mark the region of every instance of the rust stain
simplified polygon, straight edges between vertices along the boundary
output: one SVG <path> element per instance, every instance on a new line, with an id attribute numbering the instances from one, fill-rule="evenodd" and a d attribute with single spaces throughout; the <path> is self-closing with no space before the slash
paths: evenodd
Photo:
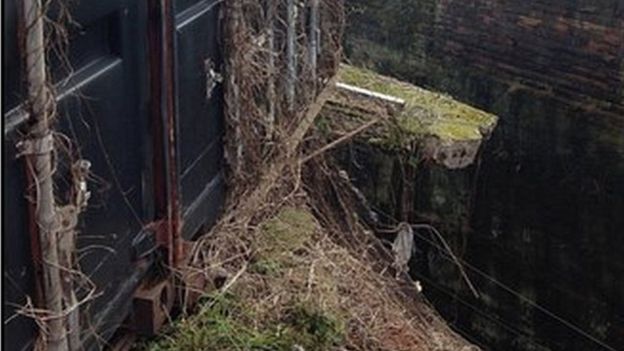
<path id="1" fill-rule="evenodd" d="M 168 141 L 169 187 L 168 220 L 170 227 L 170 243 L 171 253 L 169 259 L 173 267 L 178 267 L 183 258 L 183 252 L 180 221 L 181 216 L 178 171 L 176 154 L 177 136 L 176 125 L 175 90 L 174 77 L 175 73 L 174 44 L 174 37 L 175 29 L 173 7 L 172 0 L 163 0 L 163 5 L 165 36 L 163 43 L 163 53 L 165 72 L 164 82 L 165 86 L 166 111 L 168 132 Z"/>
<path id="2" fill-rule="evenodd" d="M 167 249 L 167 263 L 175 268 L 182 257 L 180 230 L 180 217 L 179 186 L 176 155 L 175 151 L 176 143 L 175 115 L 174 58 L 174 39 L 173 6 L 171 0 L 149 0 L 148 5 L 150 15 L 149 48 L 150 70 L 150 111 L 153 135 L 154 195 L 157 221 L 164 221 L 166 227 L 160 231 L 158 237 L 158 243 Z"/>

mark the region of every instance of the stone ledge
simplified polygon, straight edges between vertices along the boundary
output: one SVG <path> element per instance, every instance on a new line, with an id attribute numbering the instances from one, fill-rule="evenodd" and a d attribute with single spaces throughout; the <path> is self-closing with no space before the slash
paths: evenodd
<path id="1" fill-rule="evenodd" d="M 369 130 L 358 138 L 389 149 L 413 151 L 416 145 L 423 156 L 452 169 L 463 168 L 473 163 L 483 140 L 490 135 L 497 124 L 498 117 L 457 101 L 449 96 L 429 91 L 410 84 L 363 69 L 343 64 L 339 71 L 337 89 L 325 108 L 323 115 L 331 131 L 352 129 L 356 126 L 377 117 L 384 122 Z"/>

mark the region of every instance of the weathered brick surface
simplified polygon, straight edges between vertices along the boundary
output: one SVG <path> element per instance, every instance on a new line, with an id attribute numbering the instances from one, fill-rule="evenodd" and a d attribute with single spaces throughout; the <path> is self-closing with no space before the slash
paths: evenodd
<path id="1" fill-rule="evenodd" d="M 414 70 L 414 64 L 420 63 L 423 77 L 429 74 L 433 61 L 446 65 L 462 66 L 468 69 L 474 69 L 499 79 L 550 95 L 573 106 L 582 105 L 586 110 L 603 112 L 611 115 L 624 113 L 624 1 L 620 0 L 437 0 L 403 1 L 353 0 L 352 5 L 352 17 L 356 23 L 352 27 L 349 46 L 354 47 L 359 39 L 380 44 L 396 51 L 397 58 Z"/>
<path id="2" fill-rule="evenodd" d="M 579 1 L 471 0 L 440 0 L 437 6 L 431 53 L 434 57 L 456 59 L 466 64 L 539 89 L 550 90 L 561 98 L 598 104 L 599 109 L 614 110 L 623 103 L 624 35 L 624 4 L 621 0 Z"/>

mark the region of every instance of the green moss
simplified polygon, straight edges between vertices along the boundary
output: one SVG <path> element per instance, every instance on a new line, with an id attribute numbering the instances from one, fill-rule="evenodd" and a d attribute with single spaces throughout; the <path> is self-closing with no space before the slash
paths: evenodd
<path id="1" fill-rule="evenodd" d="M 339 72 L 339 78 L 341 82 L 399 98 L 405 100 L 405 106 L 401 114 L 397 118 L 399 130 L 394 133 L 388 141 L 407 138 L 411 140 L 426 135 L 435 136 L 443 140 L 477 140 L 483 138 L 482 131 L 491 129 L 498 119 L 493 115 L 459 102 L 446 95 L 435 93 L 376 73 L 368 70 L 347 65 L 343 65 Z"/>
<path id="2" fill-rule="evenodd" d="M 299 334 L 297 343 L 306 350 L 327 350 L 328 346 L 340 344 L 343 340 L 345 327 L 343 322 L 335 316 L 311 304 L 300 304 L 295 306 L 287 312 L 285 322 L 295 330 Z"/>
<path id="3" fill-rule="evenodd" d="M 255 318 L 248 308 L 241 302 L 231 295 L 215 295 L 197 315 L 176 322 L 172 328 L 173 332 L 153 343 L 142 345 L 141 349 L 153 351 L 192 351 L 196 350 L 215 351 L 246 350 L 281 351 L 292 351 L 296 345 L 302 347 L 306 350 L 318 351 L 330 349 L 343 340 L 344 330 L 343 323 L 334 317 L 315 307 L 306 305 L 293 305 L 281 318 L 257 327 L 253 326 Z"/>
<path id="4" fill-rule="evenodd" d="M 330 136 L 331 134 L 331 127 L 332 129 L 331 121 L 326 117 L 322 115 L 320 115 L 315 121 L 316 130 L 320 133 L 321 136 L 326 137 Z"/>
<path id="5" fill-rule="evenodd" d="M 276 275 L 284 268 L 283 264 L 279 261 L 269 258 L 264 259 L 260 259 L 250 264 L 249 269 L 250 272 L 265 275 Z"/>
<path id="6" fill-rule="evenodd" d="M 280 256 L 291 253 L 304 245 L 311 237 L 316 229 L 316 223 L 314 217 L 307 211 L 290 207 L 288 207 L 279 212 L 277 216 L 263 223 L 261 226 L 257 244 L 260 257 L 265 260 L 279 261 Z"/>
<path id="7" fill-rule="evenodd" d="M 287 207 L 260 225 L 258 234 L 254 243 L 257 247 L 257 256 L 245 274 L 252 273 L 266 275 L 265 277 L 250 277 L 257 285 L 238 284 L 225 294 L 216 293 L 205 296 L 198 313 L 175 322 L 167 333 L 154 342 L 142 345 L 140 349 L 155 351 L 194 350 L 219 351 L 290 351 L 301 348 L 307 351 L 323 351 L 333 349 L 344 341 L 346 321 L 350 316 L 344 316 L 326 304 L 328 296 L 323 295 L 323 299 L 310 298 L 306 285 L 301 286 L 293 285 L 292 277 L 299 272 L 306 278 L 310 269 L 292 259 L 301 248 L 315 235 L 318 225 L 312 214 L 304 208 Z M 260 287 L 270 287 L 285 288 L 288 293 L 280 296 L 280 302 L 275 301 L 270 307 L 265 305 L 267 296 L 276 297 Z M 315 283 L 318 290 L 325 275 L 323 266 L 315 269 Z M 334 287 L 335 283 L 328 279 L 325 283 Z"/>
<path id="8" fill-rule="evenodd" d="M 240 314 L 237 301 L 230 295 L 215 295 L 197 315 L 177 321 L 172 325 L 171 332 L 157 341 L 147 345 L 143 349 L 152 351 L 177 350 L 224 350 L 247 349 L 254 344 L 263 343 L 268 343 L 272 341 L 270 336 L 241 324 L 231 316 Z"/>

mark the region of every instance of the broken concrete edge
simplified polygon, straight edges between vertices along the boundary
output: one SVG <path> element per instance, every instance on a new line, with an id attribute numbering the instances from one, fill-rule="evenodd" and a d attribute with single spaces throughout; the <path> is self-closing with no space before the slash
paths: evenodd
<path id="1" fill-rule="evenodd" d="M 338 123 L 347 128 L 353 124 L 375 117 L 384 119 L 392 122 L 361 135 L 368 143 L 394 150 L 400 149 L 411 151 L 416 144 L 423 157 L 430 159 L 450 169 L 464 168 L 473 163 L 484 140 L 487 139 L 497 125 L 498 117 L 494 115 L 455 100 L 450 96 L 430 91 L 365 69 L 343 64 L 339 70 L 335 93 L 329 101 L 325 109 L 325 118 L 334 119 L 330 124 Z"/>

